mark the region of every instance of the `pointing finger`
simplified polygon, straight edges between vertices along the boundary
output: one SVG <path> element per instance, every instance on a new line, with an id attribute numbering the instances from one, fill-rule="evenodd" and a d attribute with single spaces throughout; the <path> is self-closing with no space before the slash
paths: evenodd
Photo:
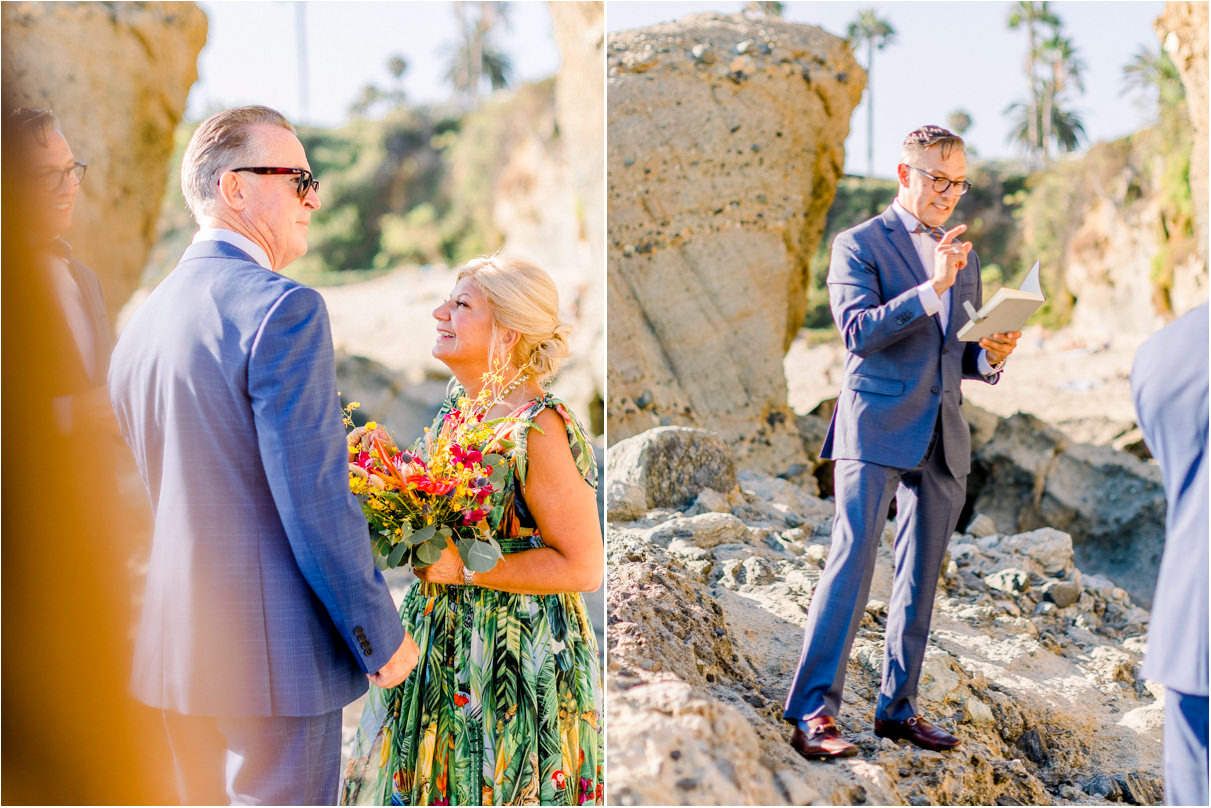
<path id="1" fill-rule="evenodd" d="M 950 244 L 956 236 L 960 234 L 966 230 L 966 224 L 960 224 L 945 233 L 939 241 L 939 246 Z"/>

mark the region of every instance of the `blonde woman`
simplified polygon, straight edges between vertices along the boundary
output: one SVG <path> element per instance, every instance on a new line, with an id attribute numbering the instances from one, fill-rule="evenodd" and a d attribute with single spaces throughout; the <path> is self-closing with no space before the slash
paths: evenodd
<path id="1" fill-rule="evenodd" d="M 604 554 L 596 503 L 596 467 L 588 435 L 576 417 L 543 387 L 567 354 L 567 326 L 559 320 L 557 289 L 548 274 L 530 264 L 493 257 L 477 259 L 465 265 L 449 298 L 434 310 L 437 335 L 433 354 L 450 368 L 457 383 L 436 419 L 438 424 L 460 396 L 476 397 L 487 371 L 500 371 L 513 382 L 487 416 L 518 418 L 517 447 L 508 453 L 509 474 L 490 505 L 502 506 L 494 533 L 505 554 L 492 570 L 482 573 L 466 571 L 452 545 L 434 565 L 415 569 L 418 580 L 406 595 L 399 614 L 420 648 L 420 662 L 399 688 L 371 691 L 344 795 L 345 802 L 415 805 L 601 804 L 602 796 L 603 735 L 599 656 L 581 592 L 596 590 L 603 576 Z"/>

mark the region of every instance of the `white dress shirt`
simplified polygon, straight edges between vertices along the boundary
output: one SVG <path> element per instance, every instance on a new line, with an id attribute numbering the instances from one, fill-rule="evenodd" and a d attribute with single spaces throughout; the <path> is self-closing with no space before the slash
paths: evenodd
<path id="1" fill-rule="evenodd" d="M 191 242 L 195 244 L 204 241 L 219 241 L 227 243 L 244 251 L 258 264 L 266 269 L 273 271 L 268 255 L 260 246 L 241 234 L 224 228 L 201 227 L 198 231 Z"/>
<path id="2" fill-rule="evenodd" d="M 933 272 L 935 251 L 938 243 L 929 233 L 916 231 L 920 223 L 918 219 L 904 208 L 897 198 L 892 204 L 893 209 L 906 229 L 927 274 L 932 276 Z M 931 280 L 917 287 L 918 296 L 927 315 L 937 317 L 943 334 L 947 333 L 953 288 L 948 288 L 939 296 Z M 993 368 L 987 357 L 987 351 L 982 348 L 977 363 L 978 372 L 986 376 L 993 375 L 1003 369 L 1004 363 L 998 368 Z"/>

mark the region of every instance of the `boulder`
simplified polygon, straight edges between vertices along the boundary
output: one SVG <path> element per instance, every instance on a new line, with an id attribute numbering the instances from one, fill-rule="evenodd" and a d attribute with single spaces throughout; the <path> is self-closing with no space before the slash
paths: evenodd
<path id="1" fill-rule="evenodd" d="M 146 259 L 155 239 L 161 199 L 167 186 L 175 129 L 184 112 L 188 93 L 197 76 L 197 56 L 206 42 L 207 18 L 193 2 L 97 3 L 5 2 L 1 8 L 4 45 L 2 57 L 6 96 L 12 90 L 15 104 L 53 109 L 77 158 L 90 166 L 77 200 L 75 220 L 70 237 L 76 256 L 98 273 L 112 320 L 138 287 Z"/>
<path id="2" fill-rule="evenodd" d="M 653 508 L 686 508 L 693 502 L 703 489 L 709 488 L 721 492 L 729 492 L 736 486 L 736 467 L 731 448 L 718 436 L 702 430 L 685 427 L 658 427 L 614 444 L 607 453 L 607 478 L 612 486 L 607 488 L 607 510 L 614 510 L 615 495 L 619 497 L 617 507 L 630 513 Z"/>
<path id="3" fill-rule="evenodd" d="M 338 354 L 336 364 L 338 385 L 343 406 L 355 401 L 361 405 L 353 414 L 357 423 L 373 420 L 388 428 L 400 446 L 407 446 L 422 435 L 424 429 L 430 426 L 446 394 L 449 377 L 429 376 L 416 380 L 373 359 L 357 355 Z"/>
<path id="4" fill-rule="evenodd" d="M 804 318 L 810 257 L 818 245 L 843 163 L 843 145 L 866 79 L 846 42 L 820 29 L 772 18 L 698 14 L 673 22 L 608 36 L 607 264 L 610 347 L 608 422 L 611 440 L 627 438 L 655 426 L 681 424 L 714 430 L 733 446 L 739 464 L 779 474 L 806 458 L 787 396 L 782 360 Z"/>
<path id="5" fill-rule="evenodd" d="M 1151 601 L 1164 540 L 1165 498 L 1158 467 L 1112 447 L 1070 443 L 1063 434 L 1028 413 L 1018 413 L 999 422 L 993 438 L 973 453 L 973 468 L 968 484 L 969 508 L 990 517 L 1001 532 L 1022 533 L 1046 526 L 1070 535 L 1077 565 L 1090 572 L 1108 574 L 1138 602 L 1147 606 Z M 1021 541 L 1045 539 L 1053 556 L 1045 565 L 1062 560 L 1064 541 L 1052 532 Z"/>

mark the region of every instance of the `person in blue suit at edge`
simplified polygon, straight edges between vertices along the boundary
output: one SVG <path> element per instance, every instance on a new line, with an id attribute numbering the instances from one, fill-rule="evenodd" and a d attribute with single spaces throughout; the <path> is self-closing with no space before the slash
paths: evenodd
<path id="1" fill-rule="evenodd" d="M 843 384 L 820 456 L 834 459 L 835 515 L 828 558 L 809 608 L 802 656 L 785 705 L 784 719 L 795 726 L 790 745 L 807 759 L 855 756 L 858 747 L 843 738 L 837 726 L 848 657 L 869 593 L 878 547 L 893 494 L 898 504 L 893 583 L 886 624 L 886 651 L 874 725 L 875 734 L 933 750 L 953 749 L 960 741 L 919 714 L 915 701 L 940 567 L 965 499 L 965 481 L 970 468 L 970 432 L 962 411 L 961 379 L 975 379 L 995 384 L 1021 333 L 996 334 L 977 343 L 961 343 L 955 334 L 966 321 L 964 302 L 980 308 L 982 291 L 979 261 L 970 242 L 956 241 L 966 225 L 942 228 L 969 187 L 963 139 L 939 126 L 923 126 L 905 137 L 898 169 L 897 199 L 880 215 L 839 234 L 834 240 L 827 281 L 832 313 L 847 348 Z"/>
<path id="2" fill-rule="evenodd" d="M 1163 738 L 1166 803 L 1173 805 L 1208 805 L 1208 546 L 1209 540 L 1208 415 L 1208 303 L 1201 304 L 1148 339 L 1138 350 L 1131 374 L 1133 400 L 1145 442 L 1160 467 L 1167 500 L 1166 538 L 1154 597 L 1143 676 L 1165 685 L 1165 720 Z"/>
<path id="3" fill-rule="evenodd" d="M 186 150 L 180 175 L 184 197 L 200 228 L 178 265 L 137 310 L 117 342 L 107 377 L 112 404 L 150 495 L 155 526 L 142 615 L 136 642 L 131 688 L 138 699 L 163 711 L 183 803 L 334 804 L 338 796 L 342 708 L 367 690 L 367 680 L 385 688 L 401 683 L 418 660 L 417 647 L 402 626 L 386 583 L 373 565 L 367 524 L 348 487 L 347 454 L 328 317 L 319 293 L 277 273 L 305 252 L 309 220 L 321 201 L 303 148 L 287 118 L 270 108 L 253 106 L 221 111 L 198 126 Z"/>

